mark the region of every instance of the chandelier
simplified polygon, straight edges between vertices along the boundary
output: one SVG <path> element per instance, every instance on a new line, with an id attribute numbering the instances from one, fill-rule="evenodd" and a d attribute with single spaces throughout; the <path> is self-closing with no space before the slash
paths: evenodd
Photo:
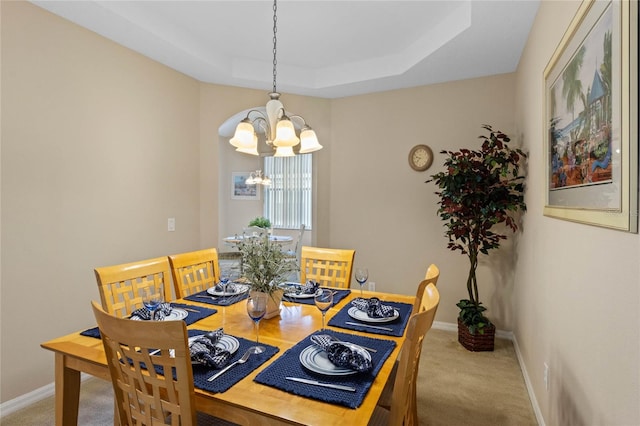
<path id="1" fill-rule="evenodd" d="M 276 150 L 272 155 L 276 157 L 286 157 L 295 156 L 293 148 L 300 143 L 299 154 L 309 153 L 322 149 L 315 132 L 305 121 L 303 117 L 296 115 L 287 116 L 283 105 L 279 99 L 280 95 L 277 91 L 276 85 L 277 23 L 277 0 L 274 0 L 273 9 L 273 89 L 269 96 L 270 100 L 266 104 L 266 115 L 260 111 L 253 109 L 248 112 L 246 117 L 237 125 L 234 136 L 229 140 L 230 144 L 236 147 L 236 151 L 258 156 L 258 138 L 256 132 L 256 126 L 264 132 L 267 145 Z M 298 137 L 292 119 L 300 120 L 302 126 Z"/>
<path id="2" fill-rule="evenodd" d="M 266 186 L 270 186 L 272 182 L 270 178 L 268 176 L 264 175 L 262 171 L 260 170 L 256 170 L 255 172 L 251 172 L 249 177 L 245 180 L 245 184 L 249 185 L 253 185 L 260 184 Z"/>

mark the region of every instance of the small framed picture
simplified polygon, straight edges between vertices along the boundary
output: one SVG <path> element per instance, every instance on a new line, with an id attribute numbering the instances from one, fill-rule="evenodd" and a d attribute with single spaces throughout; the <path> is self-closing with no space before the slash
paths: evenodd
<path id="1" fill-rule="evenodd" d="M 231 181 L 232 187 L 231 198 L 237 200 L 260 200 L 260 194 L 259 189 L 257 184 L 250 185 L 246 184 L 246 180 L 250 177 L 250 172 L 232 172 L 232 177 Z"/>

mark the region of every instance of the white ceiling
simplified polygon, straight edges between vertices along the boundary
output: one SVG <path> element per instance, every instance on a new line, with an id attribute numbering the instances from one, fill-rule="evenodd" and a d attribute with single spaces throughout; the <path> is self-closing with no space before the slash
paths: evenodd
<path id="1" fill-rule="evenodd" d="M 278 4 L 277 23 L 277 88 L 278 92 L 333 98 L 369 93 L 510 72 L 515 71 L 539 4 L 539 0 L 517 0 L 373 1 L 281 0 Z M 271 0 L 247 1 L 31 1 L 33 3 L 170 67 L 204 82 L 260 89 L 271 92 L 273 84 L 273 4 Z"/>

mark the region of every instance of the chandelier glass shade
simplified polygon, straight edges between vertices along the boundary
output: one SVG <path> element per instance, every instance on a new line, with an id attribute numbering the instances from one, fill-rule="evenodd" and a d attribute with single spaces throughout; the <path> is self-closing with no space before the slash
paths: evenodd
<path id="1" fill-rule="evenodd" d="M 253 155 L 261 155 L 258 151 L 258 139 L 256 133 L 256 128 L 265 134 L 266 143 L 272 150 L 265 155 L 272 155 L 276 157 L 286 157 L 295 155 L 294 147 L 300 145 L 298 149 L 299 154 L 310 153 L 322 149 L 315 132 L 300 115 L 287 116 L 283 104 L 279 99 L 280 95 L 276 90 L 277 18 L 277 0 L 274 0 L 273 9 L 273 91 L 269 94 L 270 100 L 266 103 L 265 113 L 254 109 L 250 110 L 245 118 L 237 125 L 234 135 L 230 140 L 230 144 L 236 147 L 236 151 Z M 301 125 L 300 137 L 296 132 L 293 120 L 299 120 Z"/>
<path id="2" fill-rule="evenodd" d="M 255 172 L 251 172 L 249 177 L 245 180 L 245 184 L 249 185 L 253 185 L 260 184 L 266 186 L 270 186 L 272 182 L 270 178 L 268 176 L 264 175 L 262 171 L 260 170 L 256 170 Z"/>

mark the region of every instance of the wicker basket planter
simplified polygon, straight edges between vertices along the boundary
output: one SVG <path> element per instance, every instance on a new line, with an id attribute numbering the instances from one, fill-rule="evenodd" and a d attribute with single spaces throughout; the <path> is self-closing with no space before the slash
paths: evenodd
<path id="1" fill-rule="evenodd" d="M 495 327 L 492 323 L 489 327 L 485 328 L 484 334 L 471 334 L 466 326 L 458 318 L 458 340 L 460 344 L 468 350 L 476 352 L 479 351 L 494 351 Z"/>

